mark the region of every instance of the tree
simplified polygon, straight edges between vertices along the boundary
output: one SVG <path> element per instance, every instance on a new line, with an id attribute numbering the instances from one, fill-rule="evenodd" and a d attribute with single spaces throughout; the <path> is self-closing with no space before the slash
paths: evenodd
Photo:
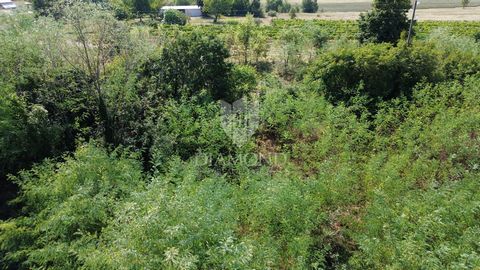
<path id="1" fill-rule="evenodd" d="M 462 0 L 461 3 L 463 8 L 467 7 L 470 3 L 470 0 Z"/>
<path id="2" fill-rule="evenodd" d="M 253 14 L 254 17 L 262 17 L 264 16 L 263 11 L 262 9 L 260 0 L 252 0 L 249 6 L 249 13 Z"/>
<path id="3" fill-rule="evenodd" d="M 182 33 L 167 42 L 164 47 L 160 56 L 153 57 L 146 61 L 141 69 L 140 88 L 151 92 L 149 95 L 159 100 L 170 98 L 177 99 L 199 95 L 202 91 L 206 91 L 213 99 L 220 99 L 228 93 L 228 79 L 232 65 L 226 62 L 229 55 L 228 51 L 220 40 L 213 35 L 198 31 L 190 33 Z M 156 102 L 153 98 L 150 102 Z"/>
<path id="4" fill-rule="evenodd" d="M 247 14 L 249 6 L 249 0 L 233 0 L 231 15 L 236 16 L 243 16 L 246 14 Z"/>
<path id="5" fill-rule="evenodd" d="M 409 20 L 407 16 L 407 13 L 411 6 L 409 0 L 376 0 L 373 6 L 373 10 L 366 14 L 361 14 L 359 21 L 359 38 L 360 42 L 385 42 L 394 43 L 398 41 L 402 32 L 408 30 L 409 26 Z"/>
<path id="6" fill-rule="evenodd" d="M 133 0 L 133 8 L 137 16 L 143 16 L 143 14 L 148 14 L 150 11 L 151 13 L 150 1 L 148 0 Z"/>
<path id="7" fill-rule="evenodd" d="M 114 141 L 114 128 L 106 99 L 107 95 L 102 86 L 102 76 L 108 63 L 117 55 L 126 48 L 126 41 L 128 33 L 124 25 L 117 21 L 111 13 L 94 4 L 80 3 L 76 3 L 65 9 L 65 22 L 67 27 L 71 29 L 71 33 L 65 33 L 66 44 L 71 40 L 75 40 L 74 46 L 66 46 L 59 51 L 73 69 L 85 72 L 92 85 L 92 89 L 91 94 L 96 98 L 99 116 L 103 126 L 103 133 L 106 144 L 112 144 Z"/>
<path id="8" fill-rule="evenodd" d="M 244 64 L 248 64 L 248 56 L 251 44 L 253 37 L 258 33 L 255 33 L 256 24 L 254 20 L 252 15 L 247 15 L 246 20 L 242 23 L 240 25 L 239 29 L 237 33 L 237 38 L 239 41 L 241 45 L 243 53 Z"/>
<path id="9" fill-rule="evenodd" d="M 319 49 L 323 48 L 328 41 L 329 39 L 328 35 L 319 27 L 315 27 L 315 26 L 311 29 L 310 33 L 314 48 Z"/>
<path id="10" fill-rule="evenodd" d="M 291 7 L 290 12 L 289 10 L 289 15 L 290 19 L 295 19 L 297 17 L 296 13 L 298 12 L 297 7 Z"/>
<path id="11" fill-rule="evenodd" d="M 276 11 L 278 12 L 283 4 L 283 0 L 267 0 L 266 5 L 266 10 L 269 11 L 271 10 Z"/>
<path id="12" fill-rule="evenodd" d="M 302 8 L 303 12 L 308 13 L 313 13 L 317 12 L 318 8 L 318 5 L 317 0 L 302 0 Z"/>
<path id="13" fill-rule="evenodd" d="M 217 22 L 220 15 L 228 15 L 232 8 L 232 0 L 205 0 L 204 2 L 203 11 L 206 13 L 214 16 L 214 22 Z"/>
<path id="14" fill-rule="evenodd" d="M 288 79 L 291 79 L 300 68 L 301 64 L 303 64 L 302 53 L 304 51 L 306 38 L 303 32 L 297 29 L 291 28 L 284 28 L 280 33 L 280 38 L 279 42 L 282 44 L 280 52 L 281 52 L 281 60 L 279 68 L 279 73 Z M 293 13 L 289 14 L 292 16 L 292 14 L 296 14 L 296 9 L 294 6 L 292 9 Z"/>

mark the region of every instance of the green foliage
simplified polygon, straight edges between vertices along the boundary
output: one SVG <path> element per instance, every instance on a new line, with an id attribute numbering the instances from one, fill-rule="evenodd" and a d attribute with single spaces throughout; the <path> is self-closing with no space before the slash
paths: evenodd
<path id="1" fill-rule="evenodd" d="M 284 44 L 281 47 L 281 56 L 279 65 L 278 70 L 281 75 L 288 79 L 291 79 L 301 72 L 301 66 L 303 66 L 304 62 L 302 58 L 302 53 L 305 49 L 306 41 L 304 33 L 298 30 L 294 29 L 284 29 L 280 34 L 280 39 L 279 43 Z"/>
<path id="2" fill-rule="evenodd" d="M 476 42 L 473 39 L 465 37 L 456 37 L 443 31 L 435 31 L 429 36 L 428 40 L 436 49 L 439 61 L 438 67 L 445 79 L 450 80 L 452 79 L 461 80 L 470 75 L 473 75 L 480 72 L 480 48 Z"/>
<path id="3" fill-rule="evenodd" d="M 188 16 L 184 13 L 180 11 L 171 9 L 164 11 L 162 23 L 173 25 L 171 24 L 184 25 L 186 24 L 188 20 Z"/>
<path id="4" fill-rule="evenodd" d="M 217 38 L 211 35 L 197 31 L 190 33 L 180 33 L 176 38 L 169 41 L 164 47 L 160 55 L 149 59 L 143 66 L 141 74 L 142 87 L 149 90 L 154 103 L 163 98 L 178 98 L 193 96 L 205 91 L 214 99 L 220 99 L 228 94 L 228 79 L 231 68 L 231 65 L 225 61 L 229 54 L 221 41 Z"/>
<path id="5" fill-rule="evenodd" d="M 316 0 L 302 0 L 302 11 L 306 13 L 316 13 L 318 10 L 318 4 Z"/>
<path id="6" fill-rule="evenodd" d="M 232 102 L 241 98 L 242 97 L 247 95 L 251 93 L 256 89 L 257 83 L 257 74 L 256 70 L 252 66 L 244 65 L 235 65 L 232 71 L 230 79 L 230 83 L 232 84 L 230 97 L 226 97 L 225 101 L 230 101 Z"/>
<path id="7" fill-rule="evenodd" d="M 376 122 L 378 143 L 374 147 L 382 150 L 366 164 L 366 183 L 372 203 L 355 237 L 360 245 L 358 250 L 352 260 L 352 265 L 359 269 L 410 268 L 429 267 L 433 269 L 460 268 L 475 269 L 479 264 L 479 254 L 475 242 L 478 226 L 475 225 L 475 217 L 478 213 L 478 200 L 476 191 L 478 183 L 478 154 L 480 150 L 478 143 L 478 78 L 471 78 L 463 85 L 456 83 L 447 83 L 434 87 L 427 87 L 417 90 L 413 102 L 387 106 L 377 118 Z"/>
<path id="8" fill-rule="evenodd" d="M 203 11 L 208 14 L 214 16 L 214 22 L 218 22 L 217 21 L 220 15 L 225 15 L 229 14 L 232 9 L 232 4 L 233 4 L 232 0 L 204 0 L 204 2 Z"/>
<path id="9" fill-rule="evenodd" d="M 307 80 L 314 83 L 316 88 L 331 102 L 335 104 L 344 102 L 349 106 L 362 101 L 369 108 L 379 101 L 402 96 L 411 96 L 414 85 L 422 80 L 435 81 L 438 77 L 436 70 L 436 59 L 432 56 L 428 47 L 416 47 L 412 49 L 401 47 L 396 47 L 386 44 L 377 45 L 370 44 L 357 48 L 353 47 L 341 49 L 321 55 L 313 65 Z"/>
<path id="10" fill-rule="evenodd" d="M 262 7 L 260 0 L 252 0 L 249 5 L 248 9 L 249 13 L 253 15 L 255 17 L 264 17 L 264 15 Z"/>
<path id="11" fill-rule="evenodd" d="M 153 143 L 151 147 L 152 159 L 153 166 L 156 170 L 163 171 L 168 168 L 167 166 L 169 161 L 177 157 L 186 161 L 197 154 L 204 154 L 206 159 L 200 158 L 198 161 L 202 163 L 216 162 L 223 155 L 229 155 L 234 154 L 234 146 L 228 138 L 222 128 L 221 123 L 220 112 L 218 104 L 213 102 L 207 104 L 199 105 L 197 100 L 193 100 L 189 101 L 184 99 L 180 101 L 175 101 L 171 100 L 164 104 L 161 112 L 158 113 L 158 118 L 155 126 L 151 132 L 153 139 Z M 219 164 L 218 168 L 222 168 L 222 164 Z"/>
<path id="12" fill-rule="evenodd" d="M 29 171 L 22 172 L 15 180 L 21 186 L 21 192 L 17 202 L 22 203 L 26 215 L 21 218 L 1 223 L 0 237 L 2 245 L 0 249 L 6 264 L 11 266 L 15 265 L 23 269 L 48 267 L 55 269 L 76 268 L 88 257 L 88 249 L 94 247 L 102 230 L 107 224 L 117 203 L 129 196 L 132 191 L 141 189 L 143 182 L 140 164 L 135 160 L 126 156 L 122 157 L 114 154 L 109 155 L 104 151 L 92 145 L 87 145 L 79 148 L 73 157 L 67 157 L 65 162 L 56 164 L 46 162 Z"/>
<path id="13" fill-rule="evenodd" d="M 247 14 L 249 10 L 249 4 L 250 6 L 249 0 L 233 0 L 231 15 L 236 16 L 243 16 Z"/>
<path id="14" fill-rule="evenodd" d="M 282 5 L 283 1 L 281 0 L 267 0 L 266 5 L 266 11 L 279 11 L 279 7 Z"/>
<path id="15" fill-rule="evenodd" d="M 20 13 L 0 19 L 0 89 L 0 142 L 1 218 L 10 218 L 0 222 L 0 269 L 309 269 L 475 269 L 480 267 L 478 240 L 480 153 L 480 48 L 473 38 L 479 24 L 474 22 L 421 22 L 417 27 L 418 39 L 408 48 L 404 42 L 360 45 L 354 40 L 359 26 L 353 21 L 297 20 L 273 20 L 271 25 L 260 25 L 250 16 L 242 22 L 210 25 L 161 25 L 155 29 L 140 23 L 120 23 L 103 6 L 74 4 L 63 9 L 57 20 Z M 228 116 L 218 99 L 231 102 L 245 96 L 258 103 L 258 127 L 240 111 Z M 404 1 L 375 1 L 375 10 L 395 13 L 408 7 Z M 234 116 L 239 128 L 249 128 L 243 145 L 238 145 L 231 125 Z M 112 133 L 108 144 L 83 143 L 102 139 L 108 126 Z M 18 185 L 19 193 L 3 183 L 7 176 Z M 257 106 L 242 106 L 256 118 Z M 130 3 L 123 3 L 128 17 L 133 15 Z M 7 208 L 3 201 L 16 197 Z M 288 5 L 282 1 L 279 12 Z"/>
<path id="16" fill-rule="evenodd" d="M 297 17 L 296 13 L 298 12 L 297 7 L 291 7 L 289 11 L 289 15 L 290 19 L 295 19 Z"/>
<path id="17" fill-rule="evenodd" d="M 329 39 L 329 37 L 324 31 L 322 28 L 314 26 L 312 26 L 309 32 L 311 32 L 309 34 L 311 37 L 313 45 L 316 49 L 320 49 L 324 48 L 327 43 Z"/>
<path id="18" fill-rule="evenodd" d="M 141 16 L 146 13 L 148 13 L 152 11 L 150 5 L 150 1 L 148 0 L 132 0 L 133 11 L 139 15 Z"/>
<path id="19" fill-rule="evenodd" d="M 361 14 L 358 24 L 359 24 L 359 39 L 361 43 L 370 42 L 383 42 L 396 43 L 399 39 L 402 32 L 408 30 L 409 25 L 409 21 L 406 14 L 410 7 L 409 1 L 403 0 L 398 1 L 394 0 L 375 0 L 373 10 L 365 14 Z"/>

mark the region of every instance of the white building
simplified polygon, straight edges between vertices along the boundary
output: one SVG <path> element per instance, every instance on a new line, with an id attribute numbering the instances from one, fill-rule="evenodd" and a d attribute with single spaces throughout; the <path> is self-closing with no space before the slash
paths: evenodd
<path id="1" fill-rule="evenodd" d="M 174 9 L 184 13 L 188 16 L 191 17 L 201 17 L 202 15 L 201 7 L 199 6 L 193 5 L 191 6 L 165 6 L 161 8 L 161 11 L 162 13 L 166 11 L 167 10 Z"/>
<path id="2" fill-rule="evenodd" d="M 10 0 L 0 0 L 0 7 L 3 9 L 15 9 L 17 7 L 15 3 L 14 3 Z"/>

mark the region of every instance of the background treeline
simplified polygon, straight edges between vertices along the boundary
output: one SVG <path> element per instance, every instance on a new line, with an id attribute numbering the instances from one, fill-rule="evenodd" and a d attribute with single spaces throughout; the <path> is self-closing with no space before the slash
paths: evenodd
<path id="1" fill-rule="evenodd" d="M 173 26 L 156 28 L 117 20 L 111 8 L 92 4 L 73 4 L 61 9 L 55 18 L 20 14 L 0 17 L 0 83 L 0 173 L 3 197 L 0 227 L 0 266 L 4 269 L 420 269 L 474 269 L 480 267 L 479 225 L 480 207 L 480 45 L 472 33 L 458 35 L 447 30 L 432 29 L 409 47 L 402 33 L 386 44 L 372 28 L 360 26 L 355 38 L 332 36 L 333 23 L 317 22 L 279 21 L 268 27 L 277 33 L 271 36 L 250 17 L 241 24 L 212 27 Z M 238 146 L 224 133 L 218 100 L 235 101 L 243 96 L 260 104 L 260 127 L 244 145 Z M 470 23 L 443 23 L 457 30 Z M 366 18 L 363 24 L 383 22 Z M 337 22 L 340 33 L 347 23 Z"/>

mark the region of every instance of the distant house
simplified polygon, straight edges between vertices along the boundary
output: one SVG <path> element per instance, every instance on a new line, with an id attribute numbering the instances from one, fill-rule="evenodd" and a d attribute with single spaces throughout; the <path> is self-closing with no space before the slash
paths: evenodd
<path id="1" fill-rule="evenodd" d="M 0 0 L 0 7 L 3 9 L 15 9 L 17 7 L 15 3 L 14 3 L 10 0 Z"/>
<path id="2" fill-rule="evenodd" d="M 201 7 L 199 6 L 193 5 L 191 6 L 164 6 L 162 7 L 160 12 L 162 13 L 168 10 L 172 9 L 177 10 L 186 14 L 187 16 L 192 17 L 201 17 L 202 15 Z"/>

